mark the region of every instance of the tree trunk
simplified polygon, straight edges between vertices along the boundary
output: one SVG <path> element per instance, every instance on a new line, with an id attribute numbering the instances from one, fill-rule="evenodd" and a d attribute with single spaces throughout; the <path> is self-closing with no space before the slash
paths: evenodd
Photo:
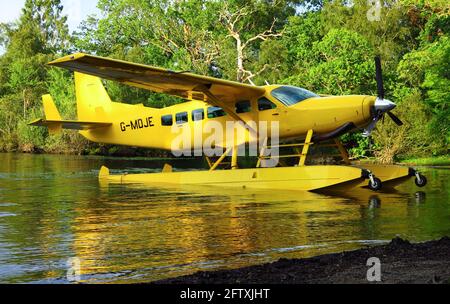
<path id="1" fill-rule="evenodd" d="M 243 82 L 244 74 L 244 57 L 242 45 L 242 42 L 238 34 L 236 38 L 237 44 L 237 63 L 238 67 L 237 72 L 237 81 L 242 83 Z"/>
<path id="2" fill-rule="evenodd" d="M 27 102 L 26 100 L 26 89 L 24 89 L 23 92 L 23 113 L 25 119 L 26 117 Z"/>

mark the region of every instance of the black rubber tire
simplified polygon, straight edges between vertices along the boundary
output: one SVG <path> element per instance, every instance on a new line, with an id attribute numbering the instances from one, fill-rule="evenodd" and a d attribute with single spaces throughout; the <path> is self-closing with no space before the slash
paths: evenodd
<path id="1" fill-rule="evenodd" d="M 421 174 L 419 174 L 420 180 L 416 177 L 415 182 L 415 183 L 418 187 L 422 188 L 426 186 L 428 182 L 426 177 Z"/>
<path id="2" fill-rule="evenodd" d="M 379 178 L 375 177 L 374 178 L 374 182 L 373 184 L 371 180 L 369 180 L 369 188 L 373 191 L 378 191 L 382 189 L 382 182 Z"/>

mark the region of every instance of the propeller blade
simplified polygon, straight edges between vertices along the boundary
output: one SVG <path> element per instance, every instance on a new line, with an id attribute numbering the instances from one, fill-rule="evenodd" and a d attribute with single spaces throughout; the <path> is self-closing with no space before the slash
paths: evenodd
<path id="1" fill-rule="evenodd" d="M 394 114 L 390 112 L 387 113 L 392 120 L 399 126 L 403 126 L 404 124 L 399 117 L 398 117 Z"/>
<path id="2" fill-rule="evenodd" d="M 385 91 L 384 87 L 383 74 L 380 55 L 375 58 L 376 70 L 376 76 L 378 91 L 378 97 L 382 100 L 384 100 L 385 96 Z"/>

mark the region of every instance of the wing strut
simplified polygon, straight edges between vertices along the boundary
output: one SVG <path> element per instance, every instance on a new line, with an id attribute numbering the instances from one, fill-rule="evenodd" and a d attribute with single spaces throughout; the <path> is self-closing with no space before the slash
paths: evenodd
<path id="1" fill-rule="evenodd" d="M 249 124 L 238 115 L 225 103 L 220 100 L 213 94 L 211 92 L 206 86 L 202 85 L 195 88 L 197 89 L 194 90 L 201 92 L 207 96 L 211 104 L 212 104 L 216 105 L 220 107 L 229 115 L 237 121 L 241 122 L 248 128 L 250 132 L 258 138 L 258 132 L 252 128 Z"/>

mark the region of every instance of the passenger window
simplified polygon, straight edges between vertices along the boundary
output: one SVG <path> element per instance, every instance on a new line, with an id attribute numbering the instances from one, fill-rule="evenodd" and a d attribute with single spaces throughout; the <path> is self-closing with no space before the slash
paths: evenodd
<path id="1" fill-rule="evenodd" d="M 192 120 L 195 121 L 200 121 L 205 119 L 205 114 L 204 109 L 197 109 L 199 110 L 194 110 L 192 113 Z"/>
<path id="2" fill-rule="evenodd" d="M 249 101 L 243 101 L 236 103 L 236 113 L 238 114 L 247 113 L 251 112 L 251 102 Z"/>
<path id="3" fill-rule="evenodd" d="M 186 112 L 182 112 L 184 113 L 180 113 L 176 114 L 176 123 L 179 124 L 183 124 L 188 122 L 188 113 Z"/>
<path id="4" fill-rule="evenodd" d="M 162 126 L 172 126 L 173 124 L 173 116 L 171 115 L 164 115 L 166 116 L 162 116 L 161 120 L 162 122 Z"/>
<path id="5" fill-rule="evenodd" d="M 222 108 L 218 107 L 212 107 L 208 108 L 208 118 L 211 119 L 216 118 L 223 117 L 227 115 L 225 111 Z"/>
<path id="6" fill-rule="evenodd" d="M 258 100 L 258 107 L 259 111 L 264 111 L 274 109 L 278 108 L 277 107 L 275 104 L 265 97 L 264 97 Z"/>

